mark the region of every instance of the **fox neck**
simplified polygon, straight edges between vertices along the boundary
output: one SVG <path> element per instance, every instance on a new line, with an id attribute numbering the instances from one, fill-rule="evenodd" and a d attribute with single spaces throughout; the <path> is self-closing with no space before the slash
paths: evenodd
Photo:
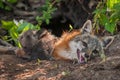
<path id="1" fill-rule="evenodd" d="M 73 31 L 69 33 L 64 33 L 60 40 L 57 40 L 59 41 L 55 43 L 55 47 L 52 54 L 56 59 L 60 59 L 64 60 L 62 59 L 66 60 L 70 60 L 74 58 L 76 58 L 77 54 L 76 55 L 76 50 L 77 48 L 73 45 L 76 45 L 75 42 L 71 42 L 74 41 L 72 39 L 76 37 L 76 36 L 80 34 L 80 32 L 78 29 L 77 31 Z"/>

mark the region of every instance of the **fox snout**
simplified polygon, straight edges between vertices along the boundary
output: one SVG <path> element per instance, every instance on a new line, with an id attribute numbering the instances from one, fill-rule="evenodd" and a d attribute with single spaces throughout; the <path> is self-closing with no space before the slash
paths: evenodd
<path id="1" fill-rule="evenodd" d="M 87 59 L 85 60 L 90 60 L 95 58 L 95 57 L 99 56 L 99 52 L 96 50 L 92 50 L 94 51 L 90 51 L 84 54 L 84 57 Z"/>
<path id="2" fill-rule="evenodd" d="M 102 51 L 102 46 L 100 47 L 99 45 L 98 49 L 96 46 L 96 48 L 92 47 L 93 48 L 89 47 L 91 48 L 87 47 L 81 50 L 84 54 L 84 57 L 88 60 L 92 59 L 100 55 L 100 54 L 103 50 Z"/>

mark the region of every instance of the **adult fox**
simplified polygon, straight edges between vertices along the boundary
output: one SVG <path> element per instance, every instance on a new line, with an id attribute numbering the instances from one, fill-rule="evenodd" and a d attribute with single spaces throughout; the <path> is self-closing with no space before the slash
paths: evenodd
<path id="1" fill-rule="evenodd" d="M 111 44 L 114 39 L 114 37 L 112 36 L 110 36 L 99 38 L 98 37 L 94 35 L 92 28 L 92 24 L 90 20 L 87 20 L 81 29 L 70 31 L 72 32 L 65 32 L 60 39 L 60 40 L 55 43 L 55 46 L 53 52 L 52 51 L 52 56 L 57 60 L 76 60 L 80 63 L 82 63 L 93 57 L 95 57 L 97 55 L 102 55 L 104 59 L 105 57 L 104 53 L 104 49 L 105 49 Z"/>

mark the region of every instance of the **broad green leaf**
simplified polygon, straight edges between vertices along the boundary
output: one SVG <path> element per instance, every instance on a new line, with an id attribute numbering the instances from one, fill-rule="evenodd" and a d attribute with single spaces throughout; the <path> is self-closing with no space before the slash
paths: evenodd
<path id="1" fill-rule="evenodd" d="M 31 29 L 35 29 L 35 26 L 34 25 L 30 23 L 29 28 Z"/>
<path id="2" fill-rule="evenodd" d="M 5 30 L 9 30 L 14 26 L 15 26 L 14 22 L 12 21 L 6 21 L 2 20 L 1 22 L 2 24 L 2 28 L 7 29 Z"/>
<path id="3" fill-rule="evenodd" d="M 10 29 L 10 35 L 13 39 L 17 39 L 18 38 L 18 34 L 15 27 L 14 27 Z"/>
<path id="4" fill-rule="evenodd" d="M 24 32 L 30 29 L 29 27 L 24 27 L 24 29 L 20 32 Z M 29 25 L 28 24 L 28 26 L 29 26 Z"/>
<path id="5" fill-rule="evenodd" d="M 26 22 L 25 22 L 19 26 L 17 30 L 19 32 L 21 32 L 25 29 L 23 28 L 29 29 L 29 26 L 30 24 Z"/>

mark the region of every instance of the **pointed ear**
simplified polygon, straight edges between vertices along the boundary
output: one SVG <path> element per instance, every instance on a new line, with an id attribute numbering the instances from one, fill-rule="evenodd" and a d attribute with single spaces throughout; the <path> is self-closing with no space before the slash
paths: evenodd
<path id="1" fill-rule="evenodd" d="M 84 24 L 81 30 L 82 33 L 91 33 L 92 31 L 92 25 L 91 20 L 87 20 Z"/>
<path id="2" fill-rule="evenodd" d="M 108 37 L 103 37 L 102 40 L 102 45 L 104 49 L 107 49 L 113 41 L 114 40 L 114 36 L 106 36 Z"/>

